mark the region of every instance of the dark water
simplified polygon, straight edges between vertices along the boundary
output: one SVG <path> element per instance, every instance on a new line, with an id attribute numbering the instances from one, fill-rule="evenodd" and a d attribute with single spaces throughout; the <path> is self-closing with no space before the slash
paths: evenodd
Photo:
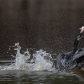
<path id="1" fill-rule="evenodd" d="M 10 59 L 11 57 L 11 53 L 12 55 L 14 51 L 11 47 L 11 49 L 9 52 L 9 46 L 13 46 L 16 42 L 19 42 L 21 47 L 24 49 L 27 48 L 35 48 L 35 50 L 43 49 L 49 52 L 50 53 L 57 53 L 71 51 L 73 48 L 73 43 L 74 39 L 78 36 L 79 32 L 79 28 L 84 25 L 84 0 L 0 0 L 0 59 Z M 67 76 L 62 74 L 60 75 L 56 73 L 50 72 L 32 72 L 22 71 L 18 71 L 12 70 L 14 71 L 0 71 L 0 84 L 42 84 L 84 84 L 84 71 L 82 74 L 81 78 L 76 76 Z M 84 46 L 84 37 L 80 42 L 78 47 L 80 48 Z M 32 50 L 32 51 L 30 49 L 31 53 L 35 52 Z M 4 64 L 6 65 L 5 61 Z"/>
<path id="2" fill-rule="evenodd" d="M 34 71 L 20 70 L 9 70 L 3 69 L 5 70 L 0 70 L 0 84 L 84 84 L 84 71 L 81 71 L 81 70 L 74 72 L 76 73 L 61 72 L 53 71 L 55 72 L 50 71 L 52 72 L 48 71 Z M 13 64 L 14 62 L 15 61 L 6 60 L 0 60 L 0 67 L 3 66 L 10 66 L 12 62 Z"/>
<path id="3" fill-rule="evenodd" d="M 0 84 L 12 84 L 10 83 L 15 84 L 84 84 L 84 71 L 80 72 L 77 74 L 73 74 L 70 72 L 71 73 L 63 72 L 56 72 L 42 71 L 35 71 L 31 72 L 33 71 L 19 70 L 0 70 Z M 0 62 L 1 60 L 0 65 L 1 66 L 7 66 L 11 65 L 11 62 L 13 61 L 6 60 L 2 61 L 1 59 Z"/>
<path id="4" fill-rule="evenodd" d="M 62 84 L 60 83 L 65 84 L 84 84 L 84 81 L 80 81 L 76 76 L 68 76 L 64 75 L 60 74 L 62 75 L 58 74 L 49 72 L 30 72 L 24 71 L 26 72 L 22 71 L 5 71 L 7 72 L 3 71 L 1 72 L 0 73 L 0 84 L 12 84 L 10 83 L 15 84 Z"/>

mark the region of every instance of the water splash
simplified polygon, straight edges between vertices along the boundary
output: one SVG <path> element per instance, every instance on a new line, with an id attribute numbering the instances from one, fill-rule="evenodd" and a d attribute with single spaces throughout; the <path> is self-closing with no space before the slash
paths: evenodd
<path id="1" fill-rule="evenodd" d="M 14 63 L 15 61 L 15 63 L 10 64 L 12 65 L 6 66 L 0 66 L 0 70 L 21 70 L 34 71 L 48 70 L 48 71 L 52 70 L 52 62 L 49 60 L 52 58 L 50 53 L 45 53 L 47 52 L 42 50 L 36 51 L 33 55 L 33 59 L 30 60 L 31 54 L 29 53 L 28 48 L 22 55 L 20 51 L 21 50 L 21 46 L 20 48 L 19 43 L 15 43 L 15 47 L 17 47 L 13 49 L 16 50 L 17 54 L 16 52 L 16 56 L 12 56 L 15 57 Z M 29 60 L 31 61 L 29 63 L 27 62 Z"/>
<path id="2" fill-rule="evenodd" d="M 47 53 L 45 52 L 47 51 L 39 50 L 38 52 L 37 50 L 35 54 L 33 54 L 33 55 L 35 62 L 34 66 L 33 67 L 34 70 L 51 70 L 52 64 L 51 60 L 50 62 L 51 54 Z"/>

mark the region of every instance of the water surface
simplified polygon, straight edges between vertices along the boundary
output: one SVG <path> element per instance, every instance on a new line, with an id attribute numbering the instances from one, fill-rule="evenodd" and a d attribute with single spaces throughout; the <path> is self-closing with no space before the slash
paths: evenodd
<path id="1" fill-rule="evenodd" d="M 34 72 L 22 70 L 2 70 L 4 71 L 0 71 L 0 84 L 12 84 L 10 83 L 15 84 L 53 84 L 51 83 L 56 84 L 62 84 L 60 83 L 65 84 L 84 84 L 84 71 L 82 75 L 78 75 L 70 73 L 60 72 L 55 72 L 41 71 L 36 72 L 38 71 L 36 71 Z"/>

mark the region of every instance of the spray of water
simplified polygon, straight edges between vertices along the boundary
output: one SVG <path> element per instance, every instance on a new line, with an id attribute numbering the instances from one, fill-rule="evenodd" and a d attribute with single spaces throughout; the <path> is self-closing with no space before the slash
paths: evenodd
<path id="1" fill-rule="evenodd" d="M 51 71 L 52 69 L 52 62 L 49 60 L 52 58 L 50 53 L 45 53 L 47 52 L 42 50 L 36 51 L 33 55 L 33 59 L 30 60 L 30 62 L 27 62 L 30 58 L 31 55 L 30 54 L 27 48 L 27 52 L 26 50 L 23 54 L 20 53 L 21 47 L 20 48 L 19 43 L 15 43 L 15 47 L 17 47 L 13 49 L 17 51 L 15 58 L 14 62 L 15 60 L 15 62 L 8 66 L 0 66 L 0 70 L 21 70 L 34 71 L 39 71 L 46 70 Z"/>

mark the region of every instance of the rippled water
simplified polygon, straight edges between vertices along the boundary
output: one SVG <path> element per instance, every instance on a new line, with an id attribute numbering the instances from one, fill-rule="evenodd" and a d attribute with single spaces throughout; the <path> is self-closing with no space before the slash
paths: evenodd
<path id="1" fill-rule="evenodd" d="M 84 84 L 84 78 L 80 77 L 82 76 L 75 75 L 71 73 L 69 73 L 63 72 L 65 73 L 61 72 L 55 72 L 41 71 L 35 72 L 37 71 L 31 72 L 32 71 L 18 70 L 3 70 L 5 71 L 0 71 L 0 84 L 12 84 L 10 83 L 15 84 Z M 82 75 L 84 75 L 83 73 Z"/>

